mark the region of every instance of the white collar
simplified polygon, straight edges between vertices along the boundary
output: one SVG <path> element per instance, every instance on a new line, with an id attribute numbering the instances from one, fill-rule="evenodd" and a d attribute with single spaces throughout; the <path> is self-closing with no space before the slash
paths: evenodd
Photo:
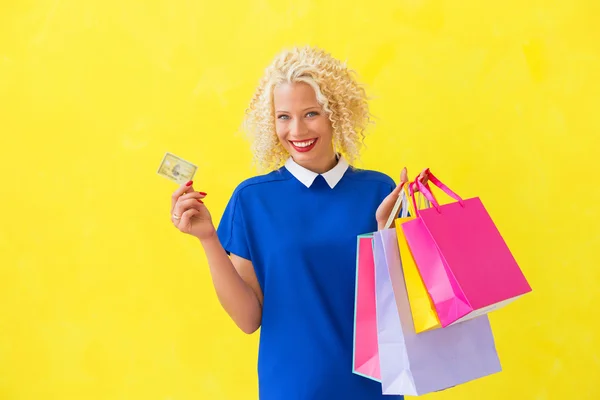
<path id="1" fill-rule="evenodd" d="M 310 187 L 319 174 L 303 167 L 298 164 L 290 157 L 289 157 L 285 164 L 286 169 L 297 179 L 307 187 Z M 349 166 L 346 160 L 341 156 L 339 156 L 338 162 L 335 167 L 325 173 L 321 174 L 332 190 L 342 178 Z"/>

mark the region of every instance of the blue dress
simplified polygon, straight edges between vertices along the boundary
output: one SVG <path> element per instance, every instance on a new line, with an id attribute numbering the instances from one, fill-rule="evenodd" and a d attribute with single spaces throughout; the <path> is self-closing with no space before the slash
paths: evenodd
<path id="1" fill-rule="evenodd" d="M 383 396 L 380 383 L 352 373 L 355 274 L 357 235 L 372 232 L 377 229 L 375 214 L 377 207 L 395 187 L 394 181 L 387 175 L 373 171 L 348 168 L 332 188 L 320 174 L 311 184 L 303 183 L 284 166 L 273 172 L 246 180 L 235 189 L 222 217 L 217 231 L 221 242 L 227 252 L 251 260 L 264 296 L 258 360 L 259 395 L 261 400 L 341 400 L 402 399 L 402 396 Z"/>

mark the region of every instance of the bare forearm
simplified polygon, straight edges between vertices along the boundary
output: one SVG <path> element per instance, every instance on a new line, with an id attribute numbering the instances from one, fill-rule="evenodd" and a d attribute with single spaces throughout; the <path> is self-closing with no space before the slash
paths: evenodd
<path id="1" fill-rule="evenodd" d="M 261 322 L 262 308 L 256 295 L 248 284 L 241 278 L 219 240 L 216 233 L 209 238 L 201 240 L 209 266 L 214 286 L 219 300 L 222 306 L 236 324 L 241 329 L 246 333 L 251 333 L 255 331 L 259 328 Z"/>

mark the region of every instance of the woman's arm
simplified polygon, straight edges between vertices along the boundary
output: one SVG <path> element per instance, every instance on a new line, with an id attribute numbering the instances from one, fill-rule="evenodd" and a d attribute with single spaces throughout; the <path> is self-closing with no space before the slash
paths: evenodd
<path id="1" fill-rule="evenodd" d="M 213 282 L 220 304 L 240 329 L 248 335 L 254 332 L 261 326 L 263 295 L 251 261 L 233 254 L 229 258 L 215 231 L 214 233 L 201 241 L 209 266 Z"/>

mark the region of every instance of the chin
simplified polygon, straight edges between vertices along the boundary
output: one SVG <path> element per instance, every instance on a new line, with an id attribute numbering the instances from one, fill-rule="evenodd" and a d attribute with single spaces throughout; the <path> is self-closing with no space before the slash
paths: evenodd
<path id="1" fill-rule="evenodd" d="M 319 159 L 323 158 L 321 154 L 311 152 L 307 153 L 297 152 L 294 151 L 292 154 L 295 161 L 300 161 L 307 162 L 319 160 Z"/>

